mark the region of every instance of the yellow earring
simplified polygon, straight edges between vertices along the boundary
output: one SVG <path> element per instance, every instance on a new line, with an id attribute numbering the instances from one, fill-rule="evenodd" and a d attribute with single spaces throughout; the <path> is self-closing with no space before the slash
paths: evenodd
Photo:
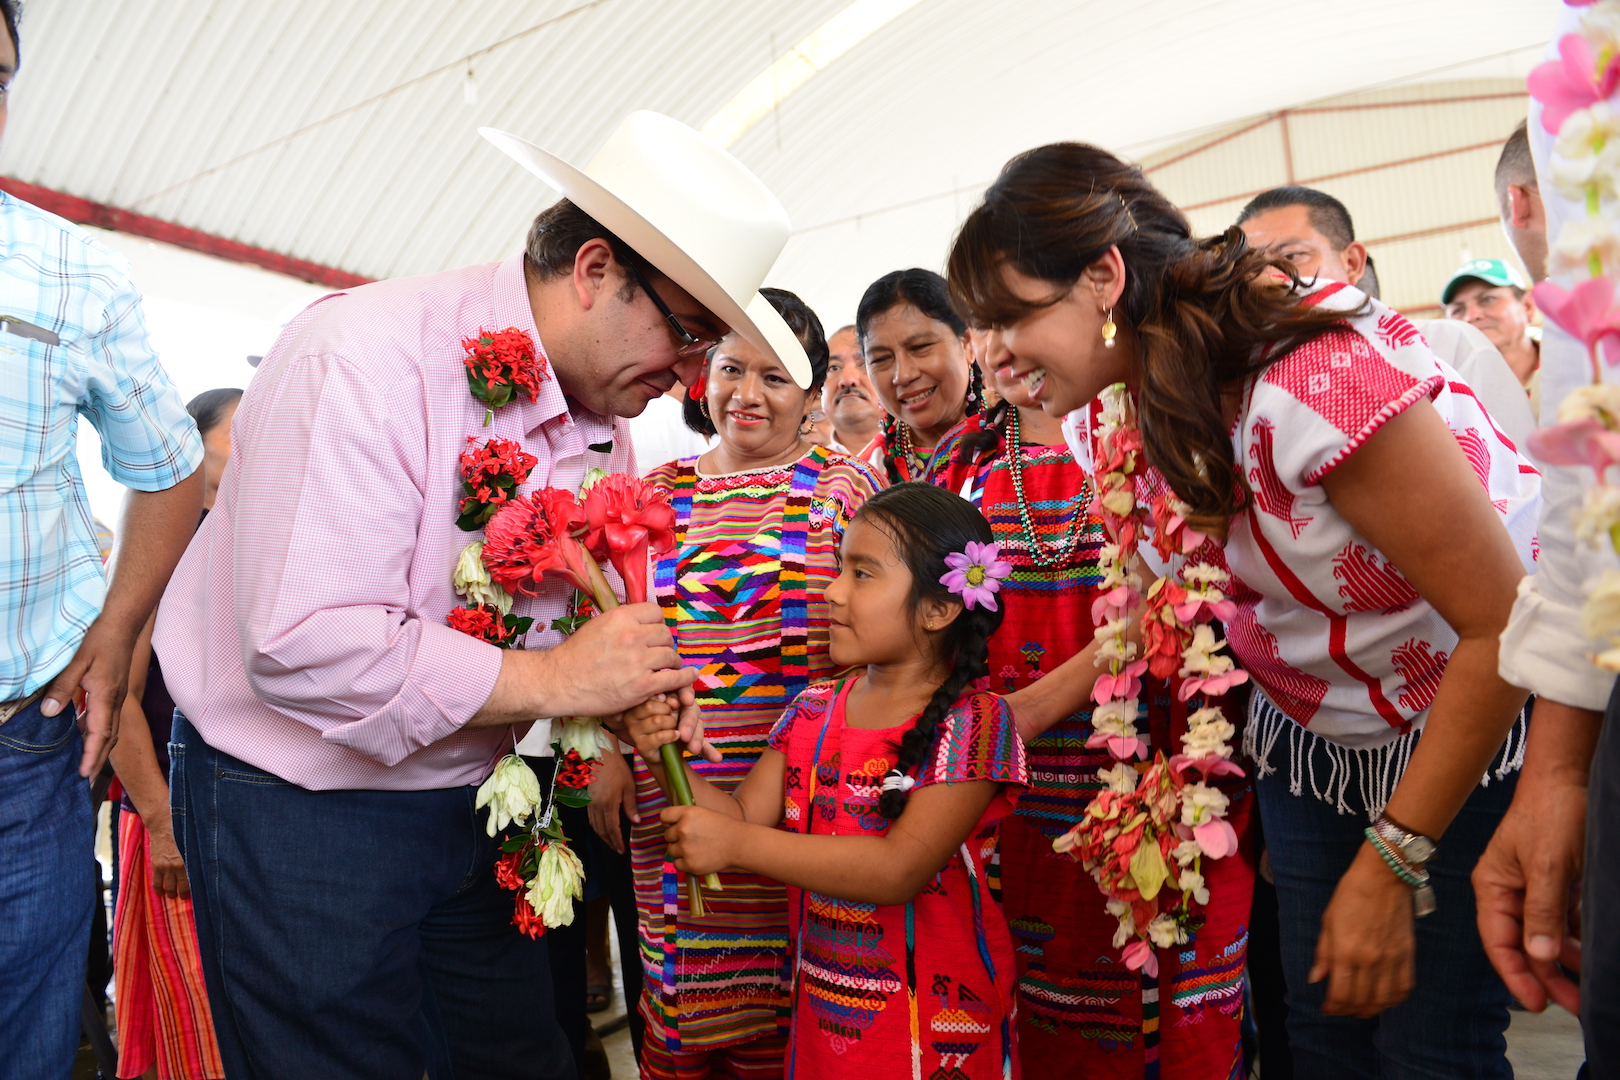
<path id="1" fill-rule="evenodd" d="M 1116 345 L 1117 326 L 1113 318 L 1113 309 L 1109 308 L 1105 321 L 1101 328 L 1101 334 L 1105 348 L 1113 349 Z"/>

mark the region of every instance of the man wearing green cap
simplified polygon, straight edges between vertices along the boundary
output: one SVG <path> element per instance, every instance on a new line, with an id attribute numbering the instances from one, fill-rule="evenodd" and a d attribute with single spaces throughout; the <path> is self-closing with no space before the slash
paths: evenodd
<path id="1" fill-rule="evenodd" d="M 1535 315 L 1534 303 L 1517 271 L 1500 259 L 1476 259 L 1465 264 L 1450 279 L 1443 290 L 1441 301 L 1449 318 L 1473 325 L 1483 333 L 1500 352 L 1522 384 L 1529 388 L 1540 365 L 1540 343 L 1538 330 L 1532 325 Z"/>

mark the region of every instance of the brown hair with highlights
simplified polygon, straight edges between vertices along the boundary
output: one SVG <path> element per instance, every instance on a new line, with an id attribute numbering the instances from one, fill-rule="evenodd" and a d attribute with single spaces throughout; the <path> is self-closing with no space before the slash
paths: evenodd
<path id="1" fill-rule="evenodd" d="M 1187 218 L 1134 167 L 1097 146 L 1057 142 L 1013 157 L 962 225 L 948 259 L 948 279 L 954 302 L 975 326 L 1007 326 L 1066 298 L 1085 270 L 1117 245 L 1125 266 L 1125 286 L 1113 317 L 1133 329 L 1137 347 L 1136 385 L 1139 421 L 1148 460 L 1193 511 L 1190 519 L 1199 530 L 1224 536 L 1231 516 L 1248 504 L 1249 492 L 1222 415 L 1222 396 L 1239 390 L 1246 379 L 1285 352 L 1341 324 L 1346 314 L 1300 305 L 1292 289 L 1261 276 L 1274 266 L 1300 285 L 1291 264 L 1250 248 L 1236 225 L 1209 239 L 1194 240 Z M 1004 266 L 1052 284 L 1045 301 L 1031 303 L 1015 294 L 1003 279 Z"/>

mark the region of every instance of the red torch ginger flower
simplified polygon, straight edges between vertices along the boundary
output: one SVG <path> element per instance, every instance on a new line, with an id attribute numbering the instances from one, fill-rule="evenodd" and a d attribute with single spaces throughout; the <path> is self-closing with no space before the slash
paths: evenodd
<path id="1" fill-rule="evenodd" d="M 625 583 L 626 603 L 644 602 L 647 597 L 646 577 L 648 556 L 662 554 L 673 549 L 675 514 L 666 493 L 655 485 L 625 474 L 612 474 L 599 481 L 586 493 L 584 506 L 588 525 L 585 543 L 594 556 L 608 558 Z"/>
<path id="2" fill-rule="evenodd" d="M 515 499 L 497 511 L 485 527 L 484 563 L 493 579 L 515 592 L 533 596 L 538 591 L 542 578 L 549 573 L 561 576 L 579 590 L 591 590 L 584 562 L 586 556 L 575 536 L 585 523 L 583 511 L 571 493 L 548 487 L 528 496 Z"/>

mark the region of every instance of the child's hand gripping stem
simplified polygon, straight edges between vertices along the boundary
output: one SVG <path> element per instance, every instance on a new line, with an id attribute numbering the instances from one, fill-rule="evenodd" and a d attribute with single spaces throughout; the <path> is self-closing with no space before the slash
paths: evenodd
<path id="1" fill-rule="evenodd" d="M 696 802 L 685 763 L 678 746 L 681 737 L 678 727 L 678 719 L 669 703 L 661 697 L 649 701 L 625 714 L 625 720 L 637 749 L 650 768 L 662 768 L 670 796 L 679 806 L 695 806 Z M 692 915 L 701 916 L 705 913 L 696 875 L 689 875 L 689 902 Z M 703 874 L 702 887 L 718 891 L 724 889 L 716 872 Z"/>

